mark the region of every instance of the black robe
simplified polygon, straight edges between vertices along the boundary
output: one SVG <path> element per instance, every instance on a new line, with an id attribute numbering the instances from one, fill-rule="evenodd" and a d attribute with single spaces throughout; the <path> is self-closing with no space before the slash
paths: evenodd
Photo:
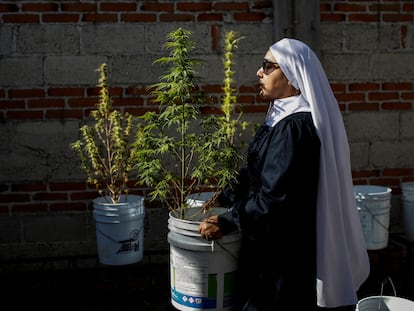
<path id="1" fill-rule="evenodd" d="M 219 225 L 223 233 L 228 233 L 238 228 L 242 235 L 241 247 L 238 259 L 237 299 L 234 310 L 292 310 L 302 306 L 311 308 L 316 305 L 316 211 L 319 169 L 320 143 L 310 112 L 298 112 L 284 118 L 273 127 L 262 125 L 258 130 L 249 146 L 246 166 L 241 169 L 237 185 L 225 189 L 219 198 L 220 203 L 230 208 L 229 212 L 219 215 Z"/>

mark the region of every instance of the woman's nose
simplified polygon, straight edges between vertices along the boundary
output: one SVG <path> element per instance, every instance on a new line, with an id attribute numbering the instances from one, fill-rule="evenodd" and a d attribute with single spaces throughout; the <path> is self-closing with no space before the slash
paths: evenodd
<path id="1" fill-rule="evenodd" d="M 259 67 L 256 73 L 256 76 L 260 78 L 261 76 L 262 78 L 263 73 L 263 69 L 260 67 Z"/>

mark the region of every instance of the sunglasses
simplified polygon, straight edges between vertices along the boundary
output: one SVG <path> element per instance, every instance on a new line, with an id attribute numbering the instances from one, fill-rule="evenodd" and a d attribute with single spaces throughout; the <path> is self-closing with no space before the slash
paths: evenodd
<path id="1" fill-rule="evenodd" d="M 263 72 L 265 75 L 269 75 L 271 73 L 275 70 L 280 68 L 281 67 L 277 64 L 279 63 L 269 61 L 265 59 L 263 61 L 262 68 Z"/>

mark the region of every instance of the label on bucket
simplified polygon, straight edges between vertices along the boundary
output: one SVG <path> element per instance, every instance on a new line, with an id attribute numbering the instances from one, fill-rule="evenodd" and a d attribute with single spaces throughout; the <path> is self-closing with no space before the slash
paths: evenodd
<path id="1" fill-rule="evenodd" d="M 225 272 L 218 269 L 218 265 L 212 269 L 211 267 L 212 263 L 210 258 L 201 252 L 192 252 L 192 256 L 188 256 L 188 252 L 179 248 L 171 247 L 170 262 L 171 284 L 171 297 L 173 302 L 184 308 L 183 310 L 195 310 L 199 309 L 206 310 L 224 310 L 221 308 L 231 308 L 233 301 L 232 297 L 234 285 L 234 271 L 229 271 Z"/>

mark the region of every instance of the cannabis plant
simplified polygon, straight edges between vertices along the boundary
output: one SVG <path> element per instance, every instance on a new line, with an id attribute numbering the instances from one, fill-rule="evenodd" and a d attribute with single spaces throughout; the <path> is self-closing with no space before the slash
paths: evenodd
<path id="1" fill-rule="evenodd" d="M 240 150 L 243 144 L 240 140 L 241 133 L 248 127 L 247 122 L 241 121 L 242 111 L 236 112 L 237 97 L 234 94 L 235 90 L 233 86 L 234 64 L 234 50 L 238 48 L 237 44 L 244 37 L 239 37 L 235 31 L 230 31 L 225 33 L 224 56 L 223 64 L 224 66 L 224 73 L 223 88 L 224 96 L 222 97 L 221 112 L 222 114 L 218 116 L 212 116 L 203 121 L 203 126 L 204 130 L 199 161 L 206 164 L 197 168 L 195 176 L 200 179 L 204 179 L 204 184 L 216 189 L 211 201 L 214 201 L 224 187 L 231 186 L 236 180 L 240 166 L 244 159 Z"/>
<path id="2" fill-rule="evenodd" d="M 191 37 L 191 31 L 180 28 L 168 34 L 164 47 L 169 50 L 169 56 L 160 58 L 154 61 L 168 67 L 167 73 L 161 77 L 159 82 L 150 87 L 155 102 L 161 105 L 158 112 L 148 112 L 141 117 L 143 121 L 140 126 L 134 146 L 135 164 L 138 174 L 138 181 L 154 189 L 150 192 L 151 200 L 160 199 L 178 217 L 183 218 L 187 204 L 187 198 L 189 194 L 200 191 L 206 187 L 221 187 L 235 179 L 237 167 L 241 159 L 233 143 L 239 119 L 232 120 L 236 98 L 233 96 L 231 62 L 232 64 L 232 51 L 238 40 L 234 32 L 227 35 L 228 48 L 226 52 L 225 82 L 223 104 L 223 115 L 206 117 L 200 114 L 199 106 L 209 104 L 209 97 L 200 90 L 199 84 L 201 80 L 196 68 L 202 62 L 190 56 L 195 50 L 195 45 Z"/>
<path id="3" fill-rule="evenodd" d="M 95 186 L 100 194 L 111 199 L 111 203 L 118 203 L 122 194 L 128 194 L 127 184 L 129 175 L 133 167 L 132 163 L 131 140 L 134 138 L 132 133 L 134 124 L 133 116 L 127 113 L 123 114 L 118 110 L 112 108 L 113 102 L 109 94 L 108 75 L 108 66 L 104 62 L 98 70 L 100 72 L 99 87 L 99 100 L 96 110 L 91 111 L 90 115 L 94 120 L 93 126 L 85 125 L 80 128 L 81 138 L 75 142 L 71 144 L 71 148 L 76 151 L 80 159 L 81 167 L 87 174 L 87 181 Z"/>

